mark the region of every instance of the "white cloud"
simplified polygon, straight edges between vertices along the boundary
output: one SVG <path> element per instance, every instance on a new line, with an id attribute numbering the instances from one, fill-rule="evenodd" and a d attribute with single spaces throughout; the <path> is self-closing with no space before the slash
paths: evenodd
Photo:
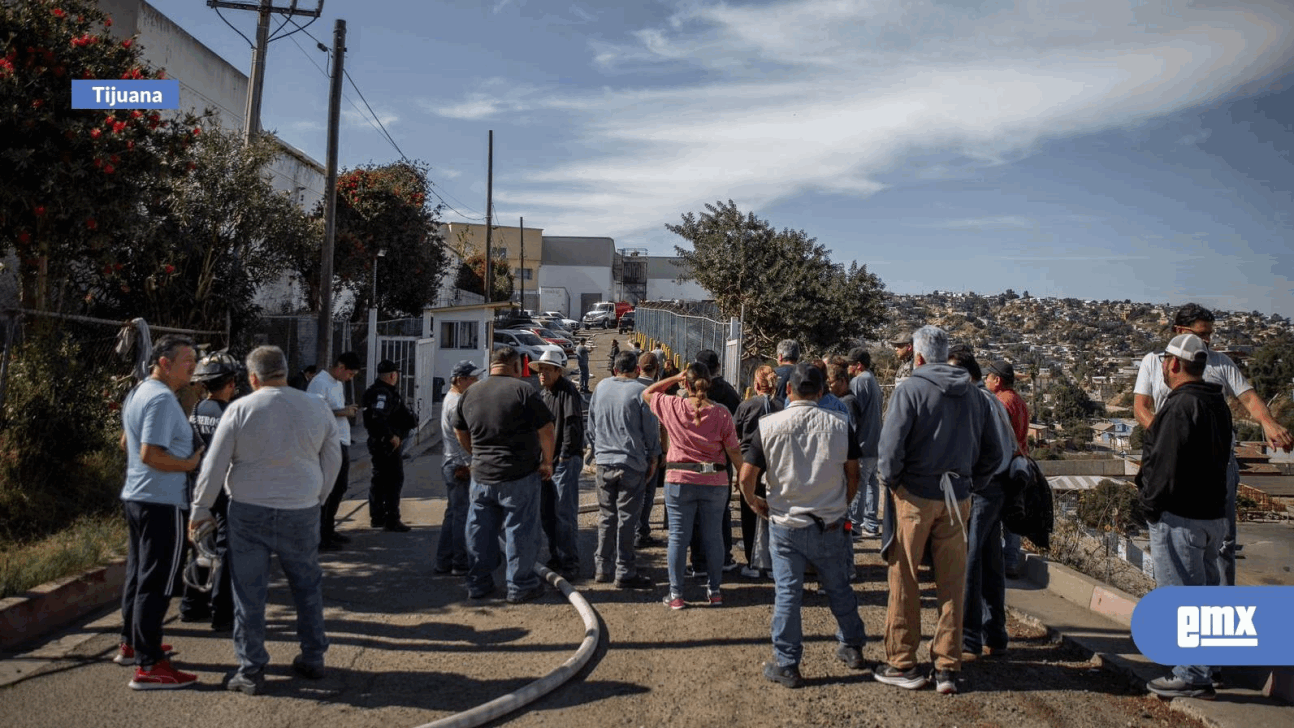
<path id="1" fill-rule="evenodd" d="M 697 1 L 682 8 L 662 26 L 634 29 L 625 42 L 593 41 L 591 63 L 622 78 L 659 78 L 664 75 L 629 76 L 647 67 L 698 80 L 683 86 L 634 87 L 613 84 L 597 92 L 494 86 L 431 110 L 457 119 L 481 119 L 518 111 L 556 117 L 575 138 L 567 147 L 597 151 L 511 178 L 499 200 L 544 215 L 547 229 L 563 234 L 625 234 L 654 230 L 705 203 L 732 197 L 745 209 L 758 209 L 810 189 L 861 199 L 884 188 L 876 179 L 918 154 L 963 159 L 957 165 L 935 164 L 917 175 L 934 179 L 1022 159 L 1047 140 L 1133 126 L 1219 99 L 1291 62 L 1294 11 L 1280 0 L 1254 0 L 1215 7 L 1123 0 L 1023 0 L 1011 8 L 985 16 L 923 0 L 811 0 L 749 7 Z M 1018 227 L 1021 220 L 998 218 L 995 226 Z"/>
<path id="2" fill-rule="evenodd" d="M 1036 223 L 1031 219 L 1020 216 L 991 216 L 969 219 L 952 220 L 933 223 L 931 226 L 946 229 L 972 231 L 1008 230 L 1031 230 L 1036 227 Z"/>
<path id="3" fill-rule="evenodd" d="M 341 116 L 343 124 L 350 126 L 359 127 L 367 126 L 380 133 L 373 119 L 366 111 L 362 113 L 351 109 L 341 109 Z M 388 130 L 400 120 L 399 115 L 378 112 L 376 117 Z"/>

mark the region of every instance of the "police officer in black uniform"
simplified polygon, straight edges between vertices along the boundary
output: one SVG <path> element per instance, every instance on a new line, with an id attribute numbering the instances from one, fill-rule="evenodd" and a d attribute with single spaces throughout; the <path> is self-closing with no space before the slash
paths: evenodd
<path id="1" fill-rule="evenodd" d="M 226 632 L 233 629 L 234 611 L 228 553 L 227 494 L 221 491 L 211 509 L 216 523 L 215 548 L 221 562 L 214 576 L 207 575 L 205 567 L 198 567 L 197 577 L 211 586 L 209 593 L 187 583 L 179 609 L 182 622 L 199 622 L 210 618 L 213 631 Z M 239 366 L 237 361 L 225 351 L 218 351 L 203 357 L 196 366 L 191 381 L 202 386 L 205 391 L 205 398 L 195 404 L 189 417 L 190 423 L 203 446 L 209 449 L 221 416 L 234 397 L 239 383 Z M 197 469 L 191 475 L 196 477 Z"/>
<path id="2" fill-rule="evenodd" d="M 370 517 L 372 525 L 388 531 L 406 532 L 411 529 L 400 520 L 400 500 L 404 477 L 401 446 L 409 433 L 417 424 L 417 418 L 405 405 L 396 387 L 400 374 L 397 365 L 389 360 L 382 360 L 377 366 L 377 378 L 363 395 L 363 421 L 368 434 L 367 444 L 372 460 L 372 478 L 369 497 Z"/>

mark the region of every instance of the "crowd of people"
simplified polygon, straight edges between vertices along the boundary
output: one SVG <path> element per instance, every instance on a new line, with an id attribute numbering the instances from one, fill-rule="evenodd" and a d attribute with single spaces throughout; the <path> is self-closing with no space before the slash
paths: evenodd
<path id="1" fill-rule="evenodd" d="M 892 342 L 902 366 L 886 407 L 869 350 L 857 346 L 846 355 L 806 361 L 794 339 L 778 344 L 775 365 L 756 368 L 746 399 L 720 375 L 718 354 L 703 350 L 679 372 L 661 351 L 615 350 L 610 377 L 599 381 L 586 402 L 589 347 L 580 340 L 578 386 L 567 378 L 565 358 L 553 352 L 534 362 L 539 387 L 522 380 L 523 357 L 506 345 L 492 351 L 488 375 L 472 361 L 454 366 L 442 412 L 447 503 L 432 571 L 464 578 L 468 599 L 493 597 L 501 566 L 507 603 L 522 604 L 545 594 L 536 566 L 546 540 L 549 568 L 572 581 L 581 579 L 578 516 L 579 473 L 587 465 L 594 469 L 598 509 L 592 579 L 625 590 L 650 590 L 657 584 L 639 568 L 636 550 L 657 545 L 649 521 L 657 490 L 664 494 L 668 585 L 661 602 L 670 610 L 722 606 L 725 573 L 773 581 L 772 658 L 761 669 L 766 680 L 791 688 L 803 685 L 801 604 L 807 579 L 815 580 L 838 624 L 836 656 L 851 669 L 864 669 L 864 631 L 855 590 L 855 550 L 873 543 L 887 566 L 884 660 L 871 667 L 875 681 L 902 688 L 957 693 L 963 664 L 1007 653 L 1005 585 L 1020 566 L 1019 539 L 1002 526 L 1028 446 L 1029 409 L 1015 390 L 1015 367 L 1005 359 L 982 362 L 938 327 L 925 326 Z M 122 497 L 131 531 L 119 662 L 137 666 L 132 689 L 185 687 L 197 679 L 170 666 L 161 627 L 184 550 L 186 510 L 189 533 L 216 532 L 209 594 L 181 605 L 219 629 L 232 629 L 238 668 L 226 687 L 254 694 L 263 688 L 266 591 L 270 554 L 278 554 L 295 601 L 301 650 L 291 667 L 306 679 L 322 676 L 327 640 L 323 623 L 318 551 L 345 543 L 335 527 L 336 504 L 345 489 L 350 407 L 338 391 L 361 367 L 351 353 L 309 378 L 306 393 L 288 386 L 286 359 L 276 347 L 258 347 L 245 360 L 252 393 L 230 401 L 232 379 L 213 363 L 198 378 L 209 392 L 189 423 L 175 395 L 199 367 L 192 341 L 168 335 L 155 346 L 152 376 L 134 389 L 123 407 L 123 442 L 129 461 Z M 1168 346 L 1145 356 L 1135 389 L 1137 417 L 1147 429 L 1138 489 L 1150 522 L 1156 579 L 1166 584 L 1234 584 L 1236 469 L 1226 393 L 1239 399 L 1262 425 L 1268 442 L 1289 451 L 1294 444 L 1228 357 L 1208 349 L 1213 315 L 1192 303 L 1179 311 Z M 395 365 L 384 361 L 362 402 L 373 465 L 372 526 L 399 533 L 409 529 L 400 519 L 401 445 L 414 421 L 399 398 Z M 1147 687 L 1163 697 L 1211 697 L 1220 674 L 1208 666 L 1182 666 Z M 924 563 L 934 584 L 936 618 L 927 670 L 917 660 L 922 633 L 919 574 Z M 743 565 L 733 557 L 730 499 L 739 490 Z M 705 578 L 704 595 L 687 590 L 689 576 Z"/>

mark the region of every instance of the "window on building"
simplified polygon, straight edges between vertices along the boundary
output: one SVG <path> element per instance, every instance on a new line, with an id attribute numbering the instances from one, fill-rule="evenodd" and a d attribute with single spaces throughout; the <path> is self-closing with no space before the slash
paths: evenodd
<path id="1" fill-rule="evenodd" d="M 479 345 L 479 322 L 471 321 L 442 321 L 441 326 L 441 349 L 477 349 Z"/>
<path id="2" fill-rule="evenodd" d="M 514 277 L 520 280 L 529 281 L 533 279 L 533 269 L 529 268 L 516 268 L 514 271 Z"/>

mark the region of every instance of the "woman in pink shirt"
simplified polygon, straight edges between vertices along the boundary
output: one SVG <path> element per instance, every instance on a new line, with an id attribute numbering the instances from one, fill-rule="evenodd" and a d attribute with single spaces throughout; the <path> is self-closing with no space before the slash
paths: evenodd
<path id="1" fill-rule="evenodd" d="M 668 562 L 670 592 L 664 602 L 672 609 L 683 609 L 682 587 L 687 546 L 692 534 L 694 521 L 699 520 L 708 576 L 708 603 L 712 606 L 721 606 L 720 583 L 724 558 L 721 534 L 721 516 L 728 503 L 730 490 L 726 468 L 727 458 L 736 464 L 742 461 L 733 420 L 727 409 L 709 401 L 707 395 L 711 382 L 710 373 L 704 365 L 692 363 L 682 374 L 658 381 L 644 391 L 643 398 L 666 429 L 669 442 L 665 475 L 666 501 L 669 525 Z M 686 388 L 687 398 L 664 395 L 663 391 L 680 383 Z"/>

